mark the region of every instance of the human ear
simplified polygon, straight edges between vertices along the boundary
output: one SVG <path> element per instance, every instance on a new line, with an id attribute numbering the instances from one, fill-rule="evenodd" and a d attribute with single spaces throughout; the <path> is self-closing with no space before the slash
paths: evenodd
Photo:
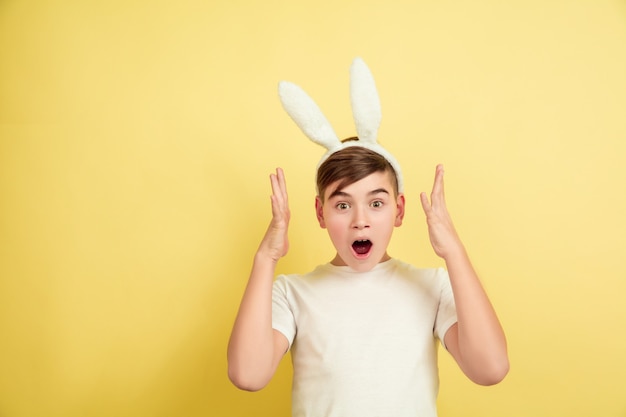
<path id="1" fill-rule="evenodd" d="M 405 197 L 403 193 L 399 193 L 396 199 L 397 209 L 396 217 L 395 222 L 395 227 L 398 227 L 402 225 L 403 219 L 405 212 Z"/>
<path id="2" fill-rule="evenodd" d="M 321 228 L 326 228 L 323 212 L 323 204 L 319 196 L 316 196 L 315 201 L 315 206 L 316 216 L 318 221 Z"/>

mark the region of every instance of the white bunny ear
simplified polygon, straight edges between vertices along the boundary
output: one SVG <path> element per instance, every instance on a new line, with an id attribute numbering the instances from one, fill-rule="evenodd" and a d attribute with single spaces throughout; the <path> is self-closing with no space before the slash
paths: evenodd
<path id="1" fill-rule="evenodd" d="M 314 142 L 319 144 L 330 150 L 342 145 L 332 127 L 315 102 L 298 86 L 290 82 L 282 81 L 279 84 L 279 94 L 281 102 L 285 110 L 305 134 L 308 137 Z"/>
<path id="2" fill-rule="evenodd" d="M 395 158 L 377 142 L 377 135 L 382 116 L 379 98 L 372 74 L 362 59 L 356 57 L 351 67 L 350 85 L 351 101 L 354 119 L 359 140 L 341 142 L 316 103 L 298 86 L 292 83 L 283 81 L 279 83 L 279 94 L 282 105 L 286 111 L 307 137 L 316 143 L 325 147 L 327 151 L 322 157 L 318 164 L 318 169 L 327 158 L 335 152 L 351 146 L 358 146 L 366 148 L 381 155 L 388 161 L 395 171 L 399 192 L 403 192 L 403 179 L 400 166 Z"/>
<path id="3" fill-rule="evenodd" d="M 368 143 L 376 143 L 378 130 L 380 125 L 382 116 L 380 102 L 373 76 L 363 59 L 356 57 L 350 69 L 350 87 L 351 103 L 354 119 L 359 140 Z"/>

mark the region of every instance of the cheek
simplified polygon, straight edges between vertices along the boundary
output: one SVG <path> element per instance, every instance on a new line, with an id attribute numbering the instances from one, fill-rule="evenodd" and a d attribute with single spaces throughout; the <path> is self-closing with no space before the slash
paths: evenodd
<path id="1" fill-rule="evenodd" d="M 333 218 L 329 219 L 326 219 L 326 228 L 331 232 L 337 233 L 340 229 L 341 230 L 340 222 L 339 222 L 335 219 L 331 219 Z"/>
<path id="2" fill-rule="evenodd" d="M 393 230 L 396 225 L 396 218 L 392 216 L 384 216 L 386 217 L 380 219 L 380 222 L 377 223 L 376 227 L 379 232 L 385 236 L 390 235 L 393 231 Z"/>
<path id="3" fill-rule="evenodd" d="M 326 228 L 331 237 L 339 237 L 344 234 L 346 227 L 344 221 L 336 216 L 325 217 Z"/>

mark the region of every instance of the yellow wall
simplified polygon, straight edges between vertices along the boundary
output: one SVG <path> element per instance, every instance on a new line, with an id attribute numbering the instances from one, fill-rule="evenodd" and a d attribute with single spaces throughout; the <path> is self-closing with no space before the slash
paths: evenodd
<path id="1" fill-rule="evenodd" d="M 626 245 L 626 3 L 617 0 L 535 1 L 278 1 L 211 0 L 82 2 L 5 0 L 0 3 L 0 415 L 4 417 L 147 416 L 289 416 L 290 364 L 285 362 L 269 388 L 257 394 L 239 392 L 226 380 L 226 343 L 254 251 L 269 219 L 269 172 L 279 164 L 287 171 L 293 213 L 291 251 L 280 265 L 280 272 L 305 272 L 333 253 L 325 232 L 317 228 L 313 212 L 313 170 L 322 150 L 305 139 L 279 105 L 275 88 L 279 79 L 295 80 L 315 97 L 341 137 L 354 134 L 348 96 L 348 68 L 354 56 L 361 55 L 376 75 L 384 116 L 379 139 L 398 157 L 406 173 L 408 217 L 393 239 L 391 254 L 418 265 L 440 266 L 429 246 L 417 193 L 430 188 L 435 163 L 446 164 L 449 207 L 505 326 L 509 339 L 512 370 L 503 384 L 489 389 L 472 386 L 444 354 L 441 360 L 440 416 L 625 417 Z"/>

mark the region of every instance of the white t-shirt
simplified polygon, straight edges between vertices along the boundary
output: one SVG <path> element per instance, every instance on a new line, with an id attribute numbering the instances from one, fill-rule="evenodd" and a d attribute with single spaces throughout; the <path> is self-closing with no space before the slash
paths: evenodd
<path id="1" fill-rule="evenodd" d="M 280 275 L 275 281 L 273 291 L 273 327 L 285 335 L 290 345 L 294 370 L 292 407 L 293 417 L 436 417 L 436 399 L 438 391 L 437 338 L 443 342 L 446 331 L 457 321 L 453 296 L 447 272 L 443 269 L 419 269 L 398 260 L 392 259 L 377 265 L 369 272 L 356 272 L 349 268 L 325 264 L 304 275 Z"/>

